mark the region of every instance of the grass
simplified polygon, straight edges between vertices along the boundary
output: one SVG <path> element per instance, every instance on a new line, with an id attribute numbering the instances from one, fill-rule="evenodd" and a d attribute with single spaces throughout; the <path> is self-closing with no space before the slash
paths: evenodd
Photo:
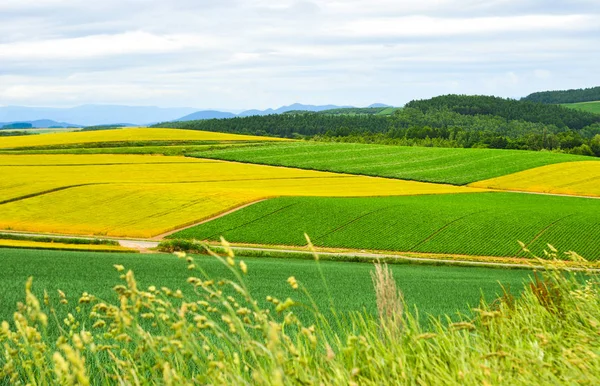
<path id="1" fill-rule="evenodd" d="M 515 190 L 533 192 L 540 192 L 556 194 L 561 194 L 600 197 L 600 162 L 596 161 L 590 161 L 586 162 L 574 162 L 557 164 L 540 167 L 509 175 L 470 184 L 469 186 L 502 190 Z"/>
<path id="2" fill-rule="evenodd" d="M 205 259 L 187 258 L 191 274 L 187 281 L 195 294 L 178 292 L 165 287 L 146 288 L 128 267 L 115 265 L 123 280 L 115 288 L 118 297 L 100 299 L 87 292 L 83 293 L 75 306 L 68 296 L 40 296 L 38 282 L 28 281 L 25 288 L 25 300 L 14 314 L 12 325 L 4 321 L 0 330 L 1 360 L 0 381 L 11 384 L 258 384 L 262 385 L 323 384 L 454 384 L 458 385 L 527 384 L 600 384 L 600 336 L 598 330 L 600 315 L 600 291 L 596 274 L 574 276 L 551 270 L 543 275 L 537 274 L 519 297 L 507 291 L 494 302 L 480 302 L 472 312 L 455 320 L 434 320 L 425 328 L 398 286 L 403 287 L 403 279 L 421 279 L 417 285 L 420 291 L 426 290 L 428 282 L 414 272 L 404 272 L 379 266 L 372 275 L 373 285 L 365 285 L 365 293 L 354 286 L 349 298 L 370 297 L 370 304 L 377 302 L 378 315 L 369 312 L 347 315 L 347 309 L 337 313 L 319 312 L 319 302 L 303 302 L 311 292 L 306 289 L 315 281 L 290 275 L 265 306 L 251 281 L 253 276 L 263 277 L 262 285 L 282 271 L 262 276 L 254 262 L 244 263 L 231 254 L 225 259 L 219 258 L 220 269 L 225 272 L 203 272 L 197 265 L 205 265 Z M 447 303 L 462 286 L 447 287 L 447 283 L 441 283 L 430 292 Z M 325 277 L 326 263 L 320 271 L 313 263 L 313 277 Z M 493 279 L 480 269 L 478 280 Z M 350 279 L 334 269 L 335 278 Z M 76 310 L 63 319 L 64 308 Z M 560 262 L 548 264 L 551 269 L 560 268 Z M 310 315 L 307 322 L 301 315 L 302 311 Z M 361 284 L 359 275 L 351 279 Z"/>
<path id="3" fill-rule="evenodd" d="M 45 242 L 28 240 L 0 239 L 0 248 L 21 248 L 25 249 L 48 250 L 75 251 L 88 251 L 105 252 L 134 253 L 138 251 L 127 248 L 113 245 L 93 244 L 79 244 L 55 242 Z"/>
<path id="4" fill-rule="evenodd" d="M 20 240 L 41 242 L 50 243 L 54 243 L 58 242 L 66 244 L 77 244 L 100 245 L 107 245 L 118 246 L 119 244 L 116 240 L 98 239 L 74 238 L 63 237 L 47 236 L 39 236 L 27 234 L 7 233 L 0 233 L 0 239 L 5 240 Z"/>
<path id="5" fill-rule="evenodd" d="M 462 185 L 550 164 L 573 161 L 583 161 L 592 159 L 588 157 L 545 152 L 486 149 L 461 149 L 410 147 L 360 144 L 305 142 L 295 142 L 282 144 L 267 144 L 258 146 L 210 151 L 197 153 L 196 157 L 219 159 L 252 163 L 375 176 L 430 182 Z"/>
<path id="6" fill-rule="evenodd" d="M 473 188 L 442 185 L 285 168 L 179 157 L 124 155 L 0 155 L 0 229 L 36 232 L 139 237 L 150 237 L 201 221 L 245 204 L 267 198 L 282 196 L 380 196 L 469 192 L 480 191 Z"/>
<path id="7" fill-rule="evenodd" d="M 563 104 L 562 106 L 570 108 L 589 112 L 593 113 L 600 114 L 600 101 L 594 101 L 590 102 L 575 103 L 567 104 Z"/>
<path id="8" fill-rule="evenodd" d="M 549 242 L 561 251 L 578 250 L 592 261 L 600 258 L 597 242 L 600 238 L 600 200 L 512 193 L 476 193 L 471 194 L 373 198 L 281 198 L 261 202 L 209 222 L 176 233 L 170 238 L 208 240 L 218 240 L 221 235 L 231 242 L 241 243 L 300 246 L 306 244 L 303 234 L 308 233 L 316 246 L 373 250 L 490 256 L 523 256 L 518 241 L 522 241 L 535 253 L 541 254 Z"/>
<path id="9" fill-rule="evenodd" d="M 38 146 L 53 146 L 73 144 L 114 142 L 141 141 L 286 141 L 282 139 L 253 136 L 197 131 L 171 129 L 149 128 L 125 128 L 120 129 L 101 131 L 57 133 L 42 135 L 14 137 L 8 137 L 0 139 L 0 149 L 9 149 L 28 148 Z"/>
<path id="10" fill-rule="evenodd" d="M 188 286 L 186 282 L 189 273 L 173 254 L 155 254 L 151 255 L 8 249 L 1 249 L 3 269 L 0 273 L 0 320 L 9 320 L 17 302 L 21 300 L 23 284 L 30 276 L 34 277 L 36 294 L 41 297 L 45 288 L 54 299 L 58 299 L 57 290 L 63 290 L 72 301 L 61 310 L 64 314 L 71 312 L 76 315 L 77 300 L 84 291 L 108 301 L 117 300 L 112 288 L 117 277 L 113 265 L 120 264 L 135 272 L 140 288 L 146 288 L 151 285 L 186 290 Z M 531 271 L 478 268 L 400 265 L 392 268 L 395 275 L 410 307 L 418 305 L 422 313 L 435 315 L 465 313 L 469 311 L 469 306 L 477 306 L 482 293 L 490 300 L 502 293 L 498 281 L 518 292 Z M 276 295 L 285 297 L 294 295 L 286 282 L 287 277 L 294 276 L 308 287 L 312 295 L 320 306 L 327 308 L 329 301 L 315 261 L 293 259 L 247 258 L 246 263 L 251 274 L 248 278 L 248 285 L 262 306 L 267 306 L 266 295 Z M 372 265 L 368 263 L 351 263 L 322 261 L 321 266 L 329 287 L 335 289 L 332 294 L 336 309 L 346 312 L 366 310 L 372 314 L 376 312 L 375 299 L 369 275 Z M 215 259 L 205 256 L 196 258 L 196 264 L 215 277 L 226 276 L 228 271 Z M 450 293 L 440 293 L 439 288 L 451 284 L 453 289 Z"/>

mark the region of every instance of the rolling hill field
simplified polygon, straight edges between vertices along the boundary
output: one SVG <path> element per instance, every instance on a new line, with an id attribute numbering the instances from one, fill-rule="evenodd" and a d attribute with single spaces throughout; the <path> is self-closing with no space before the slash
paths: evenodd
<path id="1" fill-rule="evenodd" d="M 249 141 L 253 142 L 260 141 L 284 141 L 283 139 L 220 133 L 171 129 L 131 128 L 126 128 L 122 129 L 81 132 L 55 133 L 43 135 L 21 136 L 17 137 L 3 138 L 0 141 L 0 149 L 12 149 L 42 147 L 56 146 L 78 144 L 83 144 L 121 142 L 158 141 L 181 142 L 185 141 L 206 142 L 228 142 Z"/>
<path id="2" fill-rule="evenodd" d="M 546 152 L 486 149 L 460 149 L 393 146 L 341 143 L 303 142 L 294 142 L 282 144 L 272 144 L 234 148 L 196 153 L 198 157 L 317 170 L 432 182 L 461 185 L 514 173 L 536 167 L 550 164 L 574 161 L 596 160 L 595 158 Z"/>
<path id="3" fill-rule="evenodd" d="M 304 233 L 308 234 L 316 246 L 389 251 L 441 253 L 489 256 L 524 256 L 518 241 L 522 242 L 534 253 L 541 255 L 549 242 L 562 252 L 574 250 L 592 261 L 600 258 L 600 251 L 596 241 L 600 239 L 600 200 L 512 193 L 477 193 L 473 194 L 374 198 L 282 198 L 264 201 L 204 224 L 179 232 L 169 237 L 205 240 L 218 240 L 220 236 L 237 243 L 303 246 L 306 242 Z"/>
<path id="4" fill-rule="evenodd" d="M 245 204 L 267 198 L 283 196 L 304 196 L 355 197 L 475 192 L 483 190 L 474 188 L 406 181 L 229 162 L 178 157 L 120 155 L 0 155 L 0 173 L 4 177 L 0 182 L 0 229 L 40 232 L 141 237 L 150 237 L 200 221 Z"/>

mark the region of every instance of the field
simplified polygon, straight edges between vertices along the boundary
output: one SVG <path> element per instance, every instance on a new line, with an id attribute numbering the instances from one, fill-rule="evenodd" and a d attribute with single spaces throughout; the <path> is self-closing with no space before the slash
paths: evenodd
<path id="1" fill-rule="evenodd" d="M 76 315 L 77 301 L 83 292 L 87 292 L 107 301 L 116 301 L 116 295 L 112 289 L 119 280 L 113 264 L 121 264 L 134 272 L 142 290 L 152 285 L 191 292 L 186 280 L 190 274 L 185 264 L 172 255 L 164 254 L 148 255 L 82 252 L 42 251 L 11 249 L 1 249 L 3 270 L 0 273 L 0 320 L 11 320 L 16 303 L 23 300 L 23 286 L 28 277 L 33 276 L 36 293 L 41 297 L 44 289 L 58 302 L 57 289 L 64 291 L 71 301 L 66 309 L 58 310 L 65 314 L 71 312 Z M 478 305 L 482 292 L 490 302 L 501 294 L 500 282 L 508 286 L 517 293 L 522 287 L 522 283 L 531 273 L 526 270 L 510 270 L 479 268 L 394 265 L 392 268 L 400 287 L 404 291 L 409 307 L 418 304 L 423 317 L 427 314 L 438 316 L 445 314 L 454 315 L 458 312 L 468 313 L 470 306 Z M 286 281 L 288 277 L 293 276 L 306 285 L 317 303 L 325 309 L 329 303 L 327 292 L 322 282 L 315 262 L 303 260 L 259 259 L 244 259 L 248 266 L 249 274 L 247 278 L 249 287 L 262 306 L 266 306 L 265 298 L 269 295 L 281 297 L 292 296 L 297 298 L 301 295 L 292 291 Z M 376 310 L 369 271 L 373 269 L 372 264 L 360 263 L 326 262 L 320 262 L 328 285 L 333 290 L 332 295 L 336 309 L 345 312 L 365 310 L 374 314 Z M 226 268 L 212 258 L 202 257 L 196 262 L 213 277 L 228 277 Z M 453 282 L 453 291 L 441 293 L 438 288 Z"/>
<path id="2" fill-rule="evenodd" d="M 204 143 L 204 142 L 181 145 L 174 145 L 164 142 L 159 144 L 144 142 L 137 142 L 134 147 L 133 144 L 120 142 L 122 143 L 111 143 L 107 146 L 99 146 L 95 143 L 79 145 L 76 146 L 72 145 L 48 146 L 32 148 L 28 148 L 28 150 L 0 150 L 0 154 L 16 154 L 20 155 L 31 154 L 121 154 L 144 155 L 155 155 L 182 156 L 187 154 L 214 150 L 240 146 L 248 146 L 248 142 L 233 143 L 235 142 L 221 143 Z"/>
<path id="3" fill-rule="evenodd" d="M 563 104 L 562 106 L 579 110 L 600 114 L 600 101 L 595 101 L 591 102 L 585 102 L 579 103 Z"/>
<path id="4" fill-rule="evenodd" d="M 261 202 L 220 218 L 174 234 L 170 238 L 192 238 L 200 240 L 217 240 L 221 235 L 231 242 L 298 246 L 305 245 L 304 232 L 308 234 L 316 246 L 391 251 L 441 253 L 489 256 L 524 256 L 518 241 L 525 243 L 530 250 L 541 255 L 549 242 L 561 252 L 573 250 L 590 260 L 600 259 L 600 253 L 597 242 L 600 238 L 600 200 L 511 193 L 478 193 L 474 194 L 414 196 L 406 197 L 329 199 L 325 198 L 282 198 Z"/>
<path id="5" fill-rule="evenodd" d="M 502 190 L 515 190 L 533 192 L 539 192 L 557 194 L 600 197 L 600 162 L 596 161 L 590 161 L 586 162 L 573 162 L 550 165 L 532 169 L 513 174 L 482 181 L 471 184 L 469 186 Z"/>
<path id="6" fill-rule="evenodd" d="M 28 133 L 35 134 L 45 134 L 60 133 L 64 133 L 78 131 L 81 129 L 77 128 L 27 128 L 25 129 L 0 129 L 0 131 L 5 132 L 3 131 L 23 132 L 23 131 Z"/>
<path id="7" fill-rule="evenodd" d="M 286 140 L 275 138 L 208 132 L 170 129 L 130 128 L 120 129 L 83 132 L 53 133 L 54 134 L 11 137 L 3 138 L 0 142 L 0 149 L 12 149 L 68 145 L 77 144 L 85 144 L 115 142 L 156 141 L 199 141 L 214 142 L 237 141 L 249 141 L 254 142 L 259 141 L 284 141 Z"/>
<path id="8" fill-rule="evenodd" d="M 433 194 L 482 191 L 473 188 L 405 181 L 228 162 L 178 157 L 121 155 L 1 155 L 0 160 L 0 171 L 4 178 L 0 182 L 0 229 L 57 233 L 142 237 L 150 237 L 203 220 L 247 203 L 278 196 L 320 196 L 337 197 Z"/>
<path id="9" fill-rule="evenodd" d="M 318 170 L 394 178 L 461 185 L 514 173 L 536 167 L 563 162 L 593 160 L 589 157 L 542 152 L 487 149 L 466 149 L 432 148 L 336 143 L 302 142 L 275 144 L 201 152 L 196 155 L 202 158 L 208 158 Z"/>

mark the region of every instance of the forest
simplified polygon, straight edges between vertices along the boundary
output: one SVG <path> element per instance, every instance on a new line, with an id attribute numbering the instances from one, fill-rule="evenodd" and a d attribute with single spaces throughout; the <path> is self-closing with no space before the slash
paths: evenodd
<path id="1" fill-rule="evenodd" d="M 562 104 L 577 103 L 595 101 L 600 101 L 600 87 L 592 87 L 592 88 L 552 91 L 538 92 L 531 94 L 521 99 L 524 101 L 535 102 L 549 104 Z"/>
<path id="2" fill-rule="evenodd" d="M 492 97 L 448 95 L 427 100 L 413 101 L 390 116 L 369 115 L 363 114 L 335 115 L 307 112 L 298 112 L 275 115 L 165 123 L 155 126 L 186 129 L 295 138 L 304 138 L 322 141 L 372 143 L 412 146 L 515 149 L 524 150 L 552 150 L 576 154 L 600 156 L 600 115 L 568 109 L 557 106 Z"/>

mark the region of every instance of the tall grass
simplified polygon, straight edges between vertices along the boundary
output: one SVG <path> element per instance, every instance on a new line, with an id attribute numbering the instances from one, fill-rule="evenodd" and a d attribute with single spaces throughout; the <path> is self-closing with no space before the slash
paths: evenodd
<path id="1" fill-rule="evenodd" d="M 193 257 L 177 252 L 192 274 L 187 281 L 194 289 L 194 297 L 184 297 L 181 291 L 164 287 L 139 288 L 133 272 L 120 265 L 114 265 L 122 282 L 114 288 L 120 299 L 113 304 L 85 293 L 77 300 L 61 295 L 58 304 L 53 304 L 48 295 L 39 300 L 32 292 L 32 279 L 26 283 L 24 301 L 18 307 L 11 322 L 3 322 L 0 329 L 0 382 L 15 384 L 163 384 L 167 385 L 184 384 L 368 384 L 518 384 L 600 384 L 600 293 L 595 272 L 571 273 L 562 270 L 563 262 L 539 259 L 548 269 L 537 273 L 536 278 L 520 297 L 514 298 L 508 294 L 491 303 L 482 302 L 475 310 L 475 316 L 453 323 L 449 320 L 434 320 L 426 330 L 417 322 L 416 311 L 406 310 L 395 282 L 386 266 L 375 266 L 373 279 L 378 301 L 379 317 L 358 313 L 326 318 L 314 303 L 302 304 L 291 298 L 268 297 L 271 307 L 261 309 L 245 285 L 243 276 L 252 274 L 244 262 L 237 259 L 228 245 L 224 243 L 225 256 L 211 255 L 230 269 L 234 280 L 212 278 L 199 269 Z M 78 301 L 81 311 L 58 321 L 56 309 L 73 301 Z M 294 314 L 298 307 L 314 310 L 312 324 L 304 324 Z M 290 276 L 287 283 L 296 291 L 307 291 L 302 283 Z M 439 290 L 451 291 L 453 282 Z"/>

